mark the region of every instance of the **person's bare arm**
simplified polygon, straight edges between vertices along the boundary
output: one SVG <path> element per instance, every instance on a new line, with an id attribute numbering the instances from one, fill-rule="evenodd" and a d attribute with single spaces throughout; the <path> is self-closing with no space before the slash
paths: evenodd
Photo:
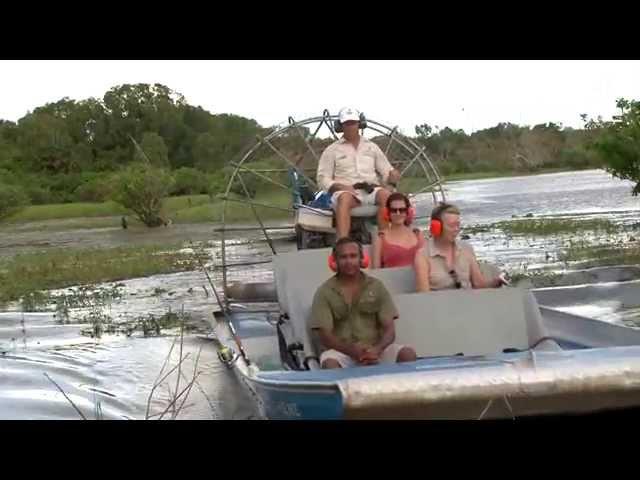
<path id="1" fill-rule="evenodd" d="M 378 355 L 383 351 L 391 344 L 395 341 L 395 320 L 393 317 L 389 317 L 382 320 L 382 333 L 380 341 L 373 347 L 378 351 Z"/>
<path id="2" fill-rule="evenodd" d="M 382 332 L 380 340 L 377 344 L 365 349 L 364 353 L 360 358 L 360 363 L 367 365 L 370 364 L 375 364 L 379 362 L 380 356 L 385 349 L 395 341 L 395 319 L 392 317 L 388 317 L 382 321 Z"/>
<path id="3" fill-rule="evenodd" d="M 498 277 L 490 279 L 487 279 L 482 272 L 480 268 L 474 252 L 472 252 L 472 259 L 470 267 L 470 274 L 472 287 L 475 289 L 490 288 L 496 288 L 500 287 L 503 283 L 502 279 Z"/>
<path id="4" fill-rule="evenodd" d="M 325 191 L 332 193 L 332 189 L 335 184 L 334 178 L 335 161 L 335 157 L 332 152 L 330 146 L 324 150 L 318 162 L 316 178 L 319 187 Z"/>
<path id="5" fill-rule="evenodd" d="M 400 172 L 394 168 L 389 173 L 387 179 L 387 183 L 393 185 L 397 185 L 397 184 L 400 180 L 401 176 Z"/>
<path id="6" fill-rule="evenodd" d="M 381 178 L 383 182 L 394 185 L 398 183 L 401 177 L 400 172 L 393 167 L 390 163 L 388 159 L 382 150 L 377 146 L 377 145 L 373 148 L 375 148 L 375 167 L 376 171 Z"/>

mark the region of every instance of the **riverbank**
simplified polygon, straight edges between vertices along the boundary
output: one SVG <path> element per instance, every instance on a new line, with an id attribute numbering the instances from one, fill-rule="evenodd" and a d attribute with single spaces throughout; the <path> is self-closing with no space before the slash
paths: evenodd
<path id="1" fill-rule="evenodd" d="M 83 229 L 121 227 L 122 217 L 126 217 L 129 226 L 146 228 L 129 212 L 117 203 L 111 201 L 100 203 L 77 203 L 34 205 L 25 208 L 0 222 L 0 228 L 11 228 L 24 230 L 36 230 L 42 226 L 37 222 L 46 222 L 52 220 L 65 220 L 64 222 L 47 224 L 47 228 L 62 229 Z M 202 223 L 218 223 L 222 222 L 223 201 L 206 195 L 189 195 L 166 198 L 164 205 L 165 216 L 175 224 Z M 291 192 L 283 190 L 273 190 L 258 193 L 253 202 L 267 206 L 255 206 L 261 218 L 265 220 L 276 220 L 290 217 Z M 481 172 L 456 174 L 445 177 L 445 183 L 472 180 L 521 176 L 530 176 L 573 171 L 566 169 L 546 169 L 529 173 L 499 172 Z M 254 222 L 255 218 L 251 207 L 243 203 L 228 201 L 225 216 L 226 223 Z M 406 178 L 400 185 L 403 191 L 415 191 L 425 186 L 425 178 Z"/>

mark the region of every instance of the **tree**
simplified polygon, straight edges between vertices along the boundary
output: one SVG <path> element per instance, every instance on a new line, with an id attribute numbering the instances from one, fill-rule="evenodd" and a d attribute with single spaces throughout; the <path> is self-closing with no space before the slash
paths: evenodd
<path id="1" fill-rule="evenodd" d="M 613 116 L 612 121 L 604 121 L 600 118 L 586 122 L 585 129 L 599 132 L 589 147 L 598 152 L 605 165 L 605 169 L 617 178 L 629 180 L 635 183 L 631 194 L 635 196 L 640 193 L 640 101 L 630 100 L 619 98 L 616 104 L 620 111 L 620 115 Z M 586 120 L 586 116 L 582 116 L 583 120 Z"/>
<path id="2" fill-rule="evenodd" d="M 206 175 L 201 171 L 191 168 L 183 167 L 174 171 L 173 175 L 175 182 L 171 192 L 172 195 L 187 195 L 208 193 L 209 189 L 209 181 Z"/>
<path id="3" fill-rule="evenodd" d="M 426 140 L 430 137 L 433 132 L 433 128 L 429 125 L 425 123 L 424 124 L 415 126 L 415 132 L 418 137 L 421 137 Z"/>
<path id="4" fill-rule="evenodd" d="M 156 133 L 152 132 L 144 132 L 140 146 L 142 150 L 151 163 L 156 166 L 165 168 L 169 166 L 168 154 L 168 150 L 164 142 L 163 138 Z M 138 161 L 143 161 L 146 159 L 138 157 Z M 142 155 L 138 153 L 139 156 Z"/>
<path id="5" fill-rule="evenodd" d="M 193 150 L 194 163 L 198 169 L 206 171 L 216 171 L 224 167 L 224 159 L 222 156 L 222 149 L 220 145 L 221 142 L 210 133 L 206 132 L 201 134 L 196 138 Z"/>
<path id="6" fill-rule="evenodd" d="M 34 171 L 45 170 L 52 172 L 62 172 L 66 173 L 75 169 L 71 159 L 70 153 L 73 146 L 73 142 L 68 132 L 65 120 L 47 112 L 31 113 L 19 120 L 18 145 L 25 161 Z"/>
<path id="7" fill-rule="evenodd" d="M 170 174 L 164 170 L 143 162 L 132 164 L 121 173 L 113 195 L 114 200 L 135 213 L 139 220 L 149 227 L 155 227 L 167 223 L 162 214 L 163 200 L 169 193 L 174 181 Z"/>
<path id="8" fill-rule="evenodd" d="M 17 186 L 0 183 L 0 219 L 1 219 L 14 213 L 27 204 L 28 200 L 27 196 L 21 188 Z"/>

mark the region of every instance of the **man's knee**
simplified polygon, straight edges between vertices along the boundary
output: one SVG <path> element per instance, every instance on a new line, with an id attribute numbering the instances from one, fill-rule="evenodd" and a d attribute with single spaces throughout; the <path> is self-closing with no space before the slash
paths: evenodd
<path id="1" fill-rule="evenodd" d="M 333 359 L 327 359 L 322 362 L 321 367 L 323 369 L 329 369 L 342 368 L 340 364 L 337 360 Z"/>
<path id="2" fill-rule="evenodd" d="M 356 206 L 357 202 L 355 198 L 350 194 L 348 193 L 343 193 L 338 197 L 336 202 L 337 204 L 337 209 L 350 209 Z"/>
<path id="3" fill-rule="evenodd" d="M 398 362 L 409 362 L 414 361 L 418 358 L 417 357 L 415 350 L 411 347 L 404 347 L 398 352 L 397 361 Z"/>

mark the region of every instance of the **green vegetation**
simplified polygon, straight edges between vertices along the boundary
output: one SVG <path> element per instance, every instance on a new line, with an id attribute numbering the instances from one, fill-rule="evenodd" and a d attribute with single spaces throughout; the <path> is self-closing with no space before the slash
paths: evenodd
<path id="1" fill-rule="evenodd" d="M 72 218 L 88 218 L 121 215 L 126 214 L 126 209 L 114 202 L 110 201 L 101 203 L 74 203 L 58 204 L 36 205 L 29 206 L 7 218 L 7 223 L 20 223 L 55 219 Z"/>
<path id="2" fill-rule="evenodd" d="M 17 186 L 6 185 L 0 182 L 0 219 L 10 215 L 25 205 L 28 201 L 27 196 L 21 188 Z"/>
<path id="3" fill-rule="evenodd" d="M 595 134 L 589 144 L 590 148 L 600 154 L 604 161 L 606 169 L 614 176 L 635 182 L 632 192 L 634 196 L 640 194 L 640 101 L 628 100 L 621 98 L 615 103 L 620 110 L 620 115 L 613 117 L 612 121 L 605 122 L 600 118 L 586 122 L 586 115 L 582 115 L 586 123 L 586 130 Z"/>
<path id="4" fill-rule="evenodd" d="M 607 233 L 614 233 L 618 231 L 619 227 L 609 220 L 605 219 L 587 219 L 583 220 L 575 219 L 562 219 L 545 218 L 541 219 L 527 219 L 499 222 L 493 225 L 506 233 L 528 235 L 538 235 L 542 236 L 566 233 L 573 233 L 581 231 L 603 231 Z"/>
<path id="5" fill-rule="evenodd" d="M 3 287 L 0 291 L 0 304 L 16 300 L 37 291 L 61 288 L 76 285 L 91 285 L 97 283 L 115 281 L 130 278 L 143 277 L 157 274 L 193 270 L 199 267 L 195 254 L 176 252 L 180 245 L 166 246 L 123 247 L 108 249 L 89 249 L 77 250 L 57 249 L 39 253 L 20 254 L 13 257 L 0 259 L 0 283 Z"/>
<path id="6" fill-rule="evenodd" d="M 598 246 L 578 245 L 570 247 L 560 255 L 559 259 L 564 262 L 569 263 L 579 263 L 581 268 L 589 268 L 598 266 L 621 265 L 629 265 L 640 264 L 640 247 L 637 243 L 625 246 L 619 245 L 614 247 L 606 246 Z"/>
<path id="7" fill-rule="evenodd" d="M 168 194 L 173 184 L 173 179 L 164 169 L 155 167 L 147 163 L 142 162 L 129 165 L 122 173 L 114 194 L 115 200 L 124 207 L 134 212 L 140 221 L 149 227 L 155 227 L 167 223 L 162 212 L 164 199 Z"/>
<path id="8" fill-rule="evenodd" d="M 469 226 L 464 228 L 464 233 L 471 234 L 490 231 L 498 229 L 508 234 L 519 235 L 533 235 L 544 236 L 562 234 L 568 234 L 589 231 L 605 232 L 609 234 L 619 232 L 623 227 L 614 223 L 607 219 L 598 218 L 592 219 L 574 219 L 552 218 L 542 218 L 536 219 L 525 217 L 526 218 L 499 222 L 491 224 Z"/>
<path id="9" fill-rule="evenodd" d="M 563 169 L 572 170 L 600 167 L 602 162 L 598 152 L 585 148 L 592 132 L 570 128 L 554 123 L 540 124 L 532 127 L 515 125 L 510 123 L 501 123 L 494 127 L 474 132 L 470 135 L 461 130 L 454 130 L 448 127 L 441 128 L 423 124 L 415 128 L 417 142 L 426 146 L 426 150 L 442 175 L 449 180 L 453 174 L 468 173 L 476 175 L 485 173 L 506 172 L 510 175 L 531 173 L 549 169 Z"/>
<path id="10" fill-rule="evenodd" d="M 111 88 L 103 97 L 80 100 L 64 98 L 37 108 L 16 122 L 0 121 L 0 195 L 11 190 L 14 198 L 21 197 L 21 202 L 12 202 L 13 211 L 26 201 L 33 205 L 43 205 L 45 211 L 27 210 L 12 216 L 10 222 L 50 218 L 89 216 L 126 215 L 125 209 L 107 202 L 116 199 L 123 201 L 121 172 L 136 163 L 145 162 L 152 168 L 161 168 L 168 175 L 156 182 L 170 196 L 209 194 L 213 197 L 223 193 L 234 169 L 233 165 L 256 140 L 256 136 L 265 137 L 272 129 L 262 127 L 254 120 L 230 114 L 213 114 L 201 108 L 189 105 L 181 94 L 161 84 L 126 84 Z M 606 126 L 594 124 L 582 131 L 551 123 L 531 127 L 502 123 L 494 127 L 467 134 L 460 130 L 423 124 L 416 127 L 414 141 L 426 146 L 426 150 L 447 181 L 594 167 L 602 166 L 600 155 L 609 151 L 585 148 L 585 144 Z M 273 140 L 274 148 L 306 169 L 314 170 L 315 164 L 300 134 L 293 132 Z M 288 186 L 287 172 L 262 173 L 262 178 L 245 171 L 241 174 L 250 198 L 265 197 L 273 186 L 263 176 Z M 287 165 L 265 144 L 255 150 L 250 168 L 281 169 Z M 401 185 L 402 190 L 411 191 L 424 187 L 424 180 L 415 178 L 419 174 L 414 165 Z M 73 207 L 64 211 L 50 205 L 95 202 L 103 207 Z M 208 219 L 202 208 L 179 215 L 175 218 Z M 318 153 L 333 140 L 316 137 L 313 146 Z M 390 159 L 401 159 L 407 154 L 396 150 L 399 146 L 394 143 L 389 152 Z M 245 191 L 237 176 L 230 192 L 245 196 Z M 144 214 L 146 224 L 159 224 L 158 215 Z M 372 140 L 386 148 L 387 137 L 376 137 Z M 75 208 L 87 208 L 86 215 L 81 215 Z M 306 128 L 301 128 L 303 136 L 311 134 Z M 9 201 L 0 201 L 0 205 L 9 205 Z M 244 213 L 237 220 L 248 218 Z M 167 215 L 172 210 L 165 205 Z M 1 217 L 12 212 L 0 212 Z M 218 208 L 214 203 L 214 217 Z"/>
<path id="11" fill-rule="evenodd" d="M 96 228 L 120 225 L 120 216 L 127 214 L 127 210 L 115 202 L 110 201 L 101 203 L 75 203 L 29 206 L 7 218 L 6 223 L 20 223 L 33 222 L 57 219 L 78 219 L 77 223 L 69 222 L 69 228 Z M 195 207 L 202 207 L 211 208 L 209 195 L 186 195 L 179 197 L 169 197 L 164 200 L 164 209 L 167 214 L 174 222 L 182 221 L 183 213 Z M 210 213 L 206 221 L 212 221 Z M 101 217 L 119 217 L 117 218 L 99 218 Z"/>

